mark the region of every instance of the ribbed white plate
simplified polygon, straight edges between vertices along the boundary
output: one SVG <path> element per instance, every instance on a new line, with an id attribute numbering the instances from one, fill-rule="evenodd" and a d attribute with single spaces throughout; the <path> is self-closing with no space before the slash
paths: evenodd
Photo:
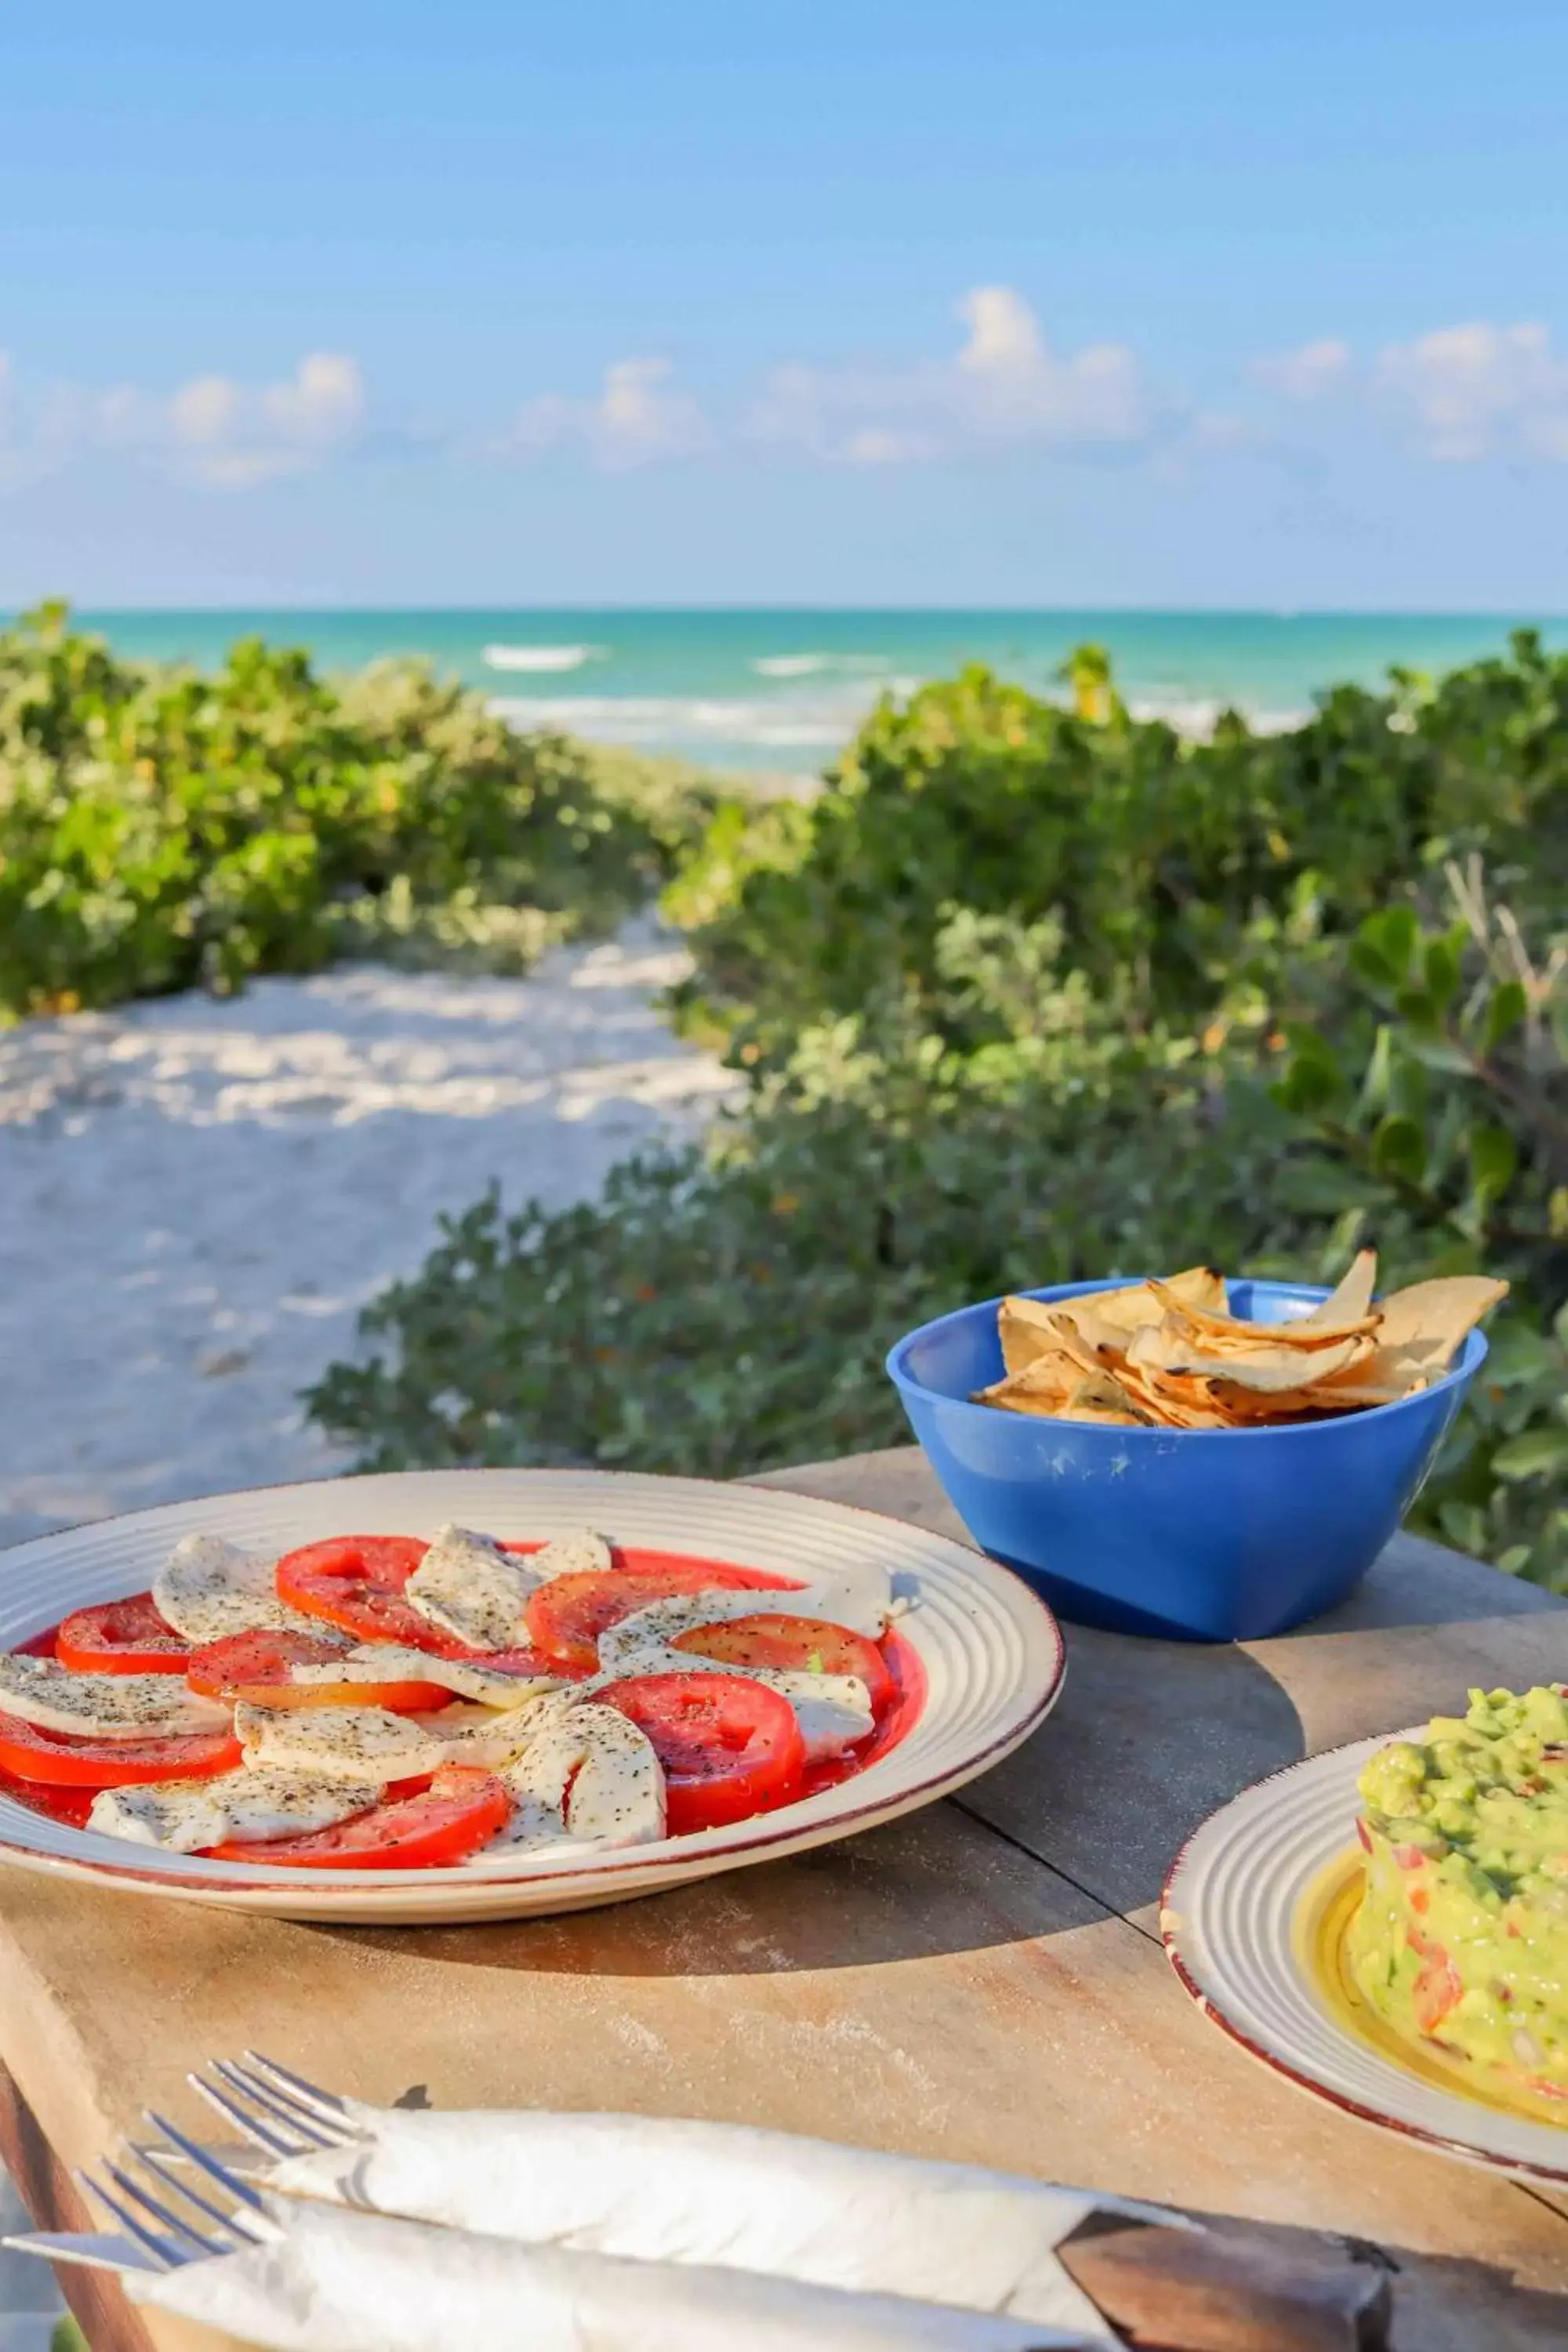
<path id="1" fill-rule="evenodd" d="M 1163 1896 L 1162 1928 L 1167 1952 L 1182 1981 L 1207 2015 L 1254 2056 L 1300 2086 L 1358 2118 L 1507 2173 L 1568 2184 L 1568 2131 L 1513 2116 L 1436 2086 L 1387 2057 L 1340 2022 L 1316 1981 L 1304 1922 L 1309 1904 L 1337 1861 L 1353 1852 L 1359 1771 L 1369 1758 L 1392 1739 L 1422 1738 L 1422 1726 L 1329 1750 L 1268 1777 L 1240 1794 L 1200 1827 L 1175 1860 Z"/>
<path id="2" fill-rule="evenodd" d="M 589 1523 L 626 1545 L 688 1553 L 802 1579 L 850 1564 L 885 1563 L 895 1571 L 895 1590 L 913 1603 L 898 1629 L 918 1652 L 929 1683 L 925 1709 L 901 1743 L 849 1780 L 755 1820 L 595 1858 L 525 1859 L 513 1873 L 463 1871 L 304 1871 L 159 1853 L 54 1822 L 0 1795 L 0 1860 L 148 1894 L 300 1918 L 381 1924 L 438 1923 L 564 1911 L 660 1890 L 733 1867 L 803 1851 L 919 1808 L 972 1779 L 1016 1748 L 1047 1714 L 1061 1686 L 1066 1655 L 1054 1615 L 1023 1581 L 961 1544 L 871 1513 L 780 1491 L 624 1473 L 475 1470 L 374 1475 L 255 1490 L 152 1510 L 39 1538 L 0 1554 L 0 1649 L 8 1649 L 78 1608 L 145 1589 L 176 1538 L 196 1529 L 218 1532 L 248 1548 L 279 1551 L 339 1533 L 430 1535 L 446 1520 L 481 1528 L 500 1537 L 547 1537 Z"/>

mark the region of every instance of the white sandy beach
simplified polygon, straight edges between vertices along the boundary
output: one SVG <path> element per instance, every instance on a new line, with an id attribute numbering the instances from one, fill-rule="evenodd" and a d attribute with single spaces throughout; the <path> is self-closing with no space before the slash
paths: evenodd
<path id="1" fill-rule="evenodd" d="M 612 1162 L 658 1136 L 698 1132 L 729 1083 L 715 1061 L 679 1046 L 657 1013 L 655 994 L 684 968 L 680 950 L 641 923 L 602 946 L 556 953 L 525 981 L 472 980 L 352 966 L 307 980 L 267 980 L 228 1002 L 194 994 L 0 1032 L 0 1543 L 104 1514 L 215 1490 L 329 1473 L 339 1460 L 301 1418 L 297 1391 L 353 1344 L 354 1313 L 391 1278 L 415 1268 L 433 1243 L 437 1212 L 465 1208 L 496 1177 L 512 1205 L 533 1194 L 557 1206 L 594 1193 Z"/>

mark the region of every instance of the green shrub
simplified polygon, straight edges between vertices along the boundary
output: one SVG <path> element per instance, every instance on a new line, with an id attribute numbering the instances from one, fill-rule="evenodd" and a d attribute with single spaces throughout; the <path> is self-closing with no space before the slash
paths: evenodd
<path id="1" fill-rule="evenodd" d="M 121 663 L 53 605 L 0 634 L 0 1016 L 92 1005 L 194 984 L 231 990 L 257 971 L 305 971 L 344 951 L 464 958 L 515 969 L 553 939 L 610 923 L 658 888 L 716 803 L 713 793 L 671 765 L 599 756 L 559 737 L 521 737 L 488 711 L 481 698 L 411 664 L 380 665 L 340 687 L 316 677 L 305 655 L 242 642 L 216 676 Z"/>
<path id="2" fill-rule="evenodd" d="M 1388 1281 L 1482 1262 L 1515 1286 L 1487 1374 L 1421 1501 L 1419 1522 L 1542 1582 L 1568 1591 L 1568 953 L 1557 937 L 1568 879 L 1568 665 L 1521 634 L 1510 654 L 1429 687 L 1397 676 L 1384 697 L 1341 688 L 1294 734 L 1265 739 L 1227 719 L 1204 747 L 1129 719 L 1101 670 L 1084 667 L 1071 715 L 977 673 L 878 711 L 813 808 L 720 808 L 665 900 L 689 926 L 699 964 L 680 1010 L 729 1033 L 752 1092 L 704 1152 L 651 1155 L 617 1170 L 601 1203 L 506 1217 L 492 1196 L 448 1225 L 428 1265 L 370 1309 L 364 1361 L 332 1367 L 310 1401 L 316 1417 L 373 1465 L 578 1460 L 721 1475 L 895 1441 L 904 1427 L 880 1359 L 899 1332 L 935 1311 L 1009 1287 L 1193 1262 L 1331 1280 L 1365 1240 L 1376 1241 Z"/>

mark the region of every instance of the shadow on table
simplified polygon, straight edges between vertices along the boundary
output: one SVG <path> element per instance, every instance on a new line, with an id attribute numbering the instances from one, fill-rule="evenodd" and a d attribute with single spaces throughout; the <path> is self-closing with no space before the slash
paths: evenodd
<path id="1" fill-rule="evenodd" d="M 1072 1626 L 1068 1629 L 1068 1667 L 1063 1696 L 1050 1718 L 1023 1748 L 962 1794 L 960 1806 L 1051 1864 L 1109 1907 L 1128 1912 L 1157 1901 L 1166 1873 L 1182 1843 L 1215 1809 L 1249 1783 L 1303 1756 L 1307 1746 L 1297 1706 L 1274 1673 L 1243 1648 L 1122 1637 Z"/>
<path id="2" fill-rule="evenodd" d="M 552 1918 L 451 1928 L 384 1929 L 325 1928 L 310 1932 L 468 1968 L 611 1978 L 750 1976 L 875 1966 L 1027 1943 L 1038 1944 L 1047 1969 L 1051 1944 L 1105 1921 L 1104 1907 L 951 1804 L 939 1804 L 914 1817 L 791 1859 L 713 1877 L 680 1891 Z"/>

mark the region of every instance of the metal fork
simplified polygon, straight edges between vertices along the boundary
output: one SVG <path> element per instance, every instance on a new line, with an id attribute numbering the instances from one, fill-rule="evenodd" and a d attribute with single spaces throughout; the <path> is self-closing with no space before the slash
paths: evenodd
<path id="1" fill-rule="evenodd" d="M 161 2136 L 161 2145 L 131 2144 L 126 2155 L 151 2176 L 155 2188 L 115 2162 L 102 2166 L 108 2183 L 85 2171 L 77 2178 L 126 2234 L 24 2232 L 3 2242 L 53 2260 L 89 2267 L 165 2271 L 273 2240 L 280 2233 L 250 2179 L 247 2158 L 219 2157 L 150 2109 L 145 2118 Z M 371 2135 L 348 2116 L 342 2099 L 258 2053 L 247 2050 L 245 2065 L 216 2060 L 188 2078 L 195 2088 L 268 2159 L 353 2145 Z M 226 2210 L 206 2191 L 216 2186 L 229 2201 Z"/>
<path id="2" fill-rule="evenodd" d="M 216 2156 L 150 2109 L 146 2118 L 200 2179 L 202 2187 L 187 2179 L 164 2150 L 139 2147 L 127 2151 L 127 2160 L 139 2162 L 156 2186 L 132 2173 L 124 2163 L 105 2162 L 102 2179 L 89 2171 L 77 2172 L 78 2183 L 119 2223 L 123 2238 L 103 2233 L 26 2233 L 5 2239 L 5 2244 L 56 2261 L 99 2268 L 168 2271 L 274 2241 L 282 2234 L 257 2190 Z M 220 2205 L 206 2189 L 218 2189 L 227 2202 Z"/>
<path id="3" fill-rule="evenodd" d="M 256 2147 L 273 2158 L 299 2156 L 316 2150 L 342 2147 L 367 2140 L 372 2135 L 348 2116 L 343 2101 L 257 2052 L 245 2051 L 246 2066 L 220 2060 L 209 2061 L 206 2072 L 188 2075 L 191 2085 Z"/>

